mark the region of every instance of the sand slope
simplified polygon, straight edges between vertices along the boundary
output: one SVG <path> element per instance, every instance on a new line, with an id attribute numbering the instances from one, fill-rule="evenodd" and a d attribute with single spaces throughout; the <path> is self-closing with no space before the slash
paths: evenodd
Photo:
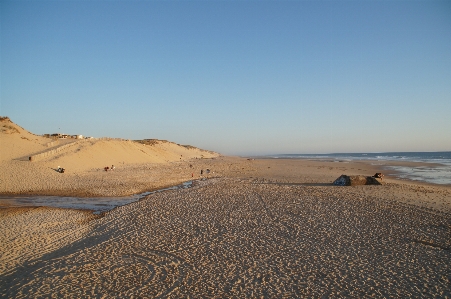
<path id="1" fill-rule="evenodd" d="M 25 158 L 25 156 L 41 151 L 49 149 L 46 145 L 52 141 L 52 139 L 36 135 L 33 134 L 14 123 L 8 118 L 0 117 L 0 162 L 9 161 L 15 159 Z"/>
<path id="2" fill-rule="evenodd" d="M 117 171 L 123 171 L 127 170 L 132 173 L 140 168 L 153 169 L 166 167 L 165 165 L 177 162 L 187 162 L 192 160 L 218 157 L 219 154 L 189 146 L 185 146 L 166 141 L 155 141 L 148 145 L 128 140 L 103 138 L 99 139 L 79 140 L 74 139 L 56 140 L 35 135 L 15 124 L 8 118 L 0 118 L 0 144 L 1 148 L 0 165 L 2 171 L 0 175 L 0 193 L 7 194 L 28 194 L 32 193 L 41 194 L 52 194 L 57 193 L 71 195 L 82 193 L 86 195 L 119 195 L 130 194 L 152 186 L 151 178 L 147 178 L 145 186 L 132 186 L 126 190 L 116 192 L 115 188 L 122 182 L 116 180 L 114 184 L 104 184 L 115 175 L 105 177 L 98 173 L 105 167 L 115 165 Z M 59 166 L 64 167 L 66 171 L 63 175 L 55 171 Z M 110 185 L 109 191 L 103 192 L 104 185 Z M 157 183 L 155 188 L 165 184 Z M 183 175 L 188 176 L 189 170 Z M 29 156 L 33 158 L 30 162 Z M 87 189 L 89 194 L 85 194 Z"/>

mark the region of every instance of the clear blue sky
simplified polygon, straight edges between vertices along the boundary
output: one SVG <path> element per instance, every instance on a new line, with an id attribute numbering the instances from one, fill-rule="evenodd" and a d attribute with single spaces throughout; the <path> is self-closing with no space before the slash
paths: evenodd
<path id="1" fill-rule="evenodd" d="M 0 2 L 1 16 L 1 90 L 0 115 L 9 117 L 18 124 L 36 134 L 57 132 L 98 137 L 106 136 L 133 139 L 158 138 L 234 155 L 258 154 L 451 150 L 451 1 L 130 1 L 4 1 Z"/>

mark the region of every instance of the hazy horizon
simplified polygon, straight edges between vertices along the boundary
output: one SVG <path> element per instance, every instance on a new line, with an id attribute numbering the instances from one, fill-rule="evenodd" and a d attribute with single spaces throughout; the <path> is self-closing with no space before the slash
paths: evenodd
<path id="1" fill-rule="evenodd" d="M 451 1 L 140 1 L 2 1 L 0 5 L 1 27 L 1 89 L 0 113 L 35 134 L 53 133 L 82 134 L 87 136 L 132 139 L 163 139 L 231 155 L 265 155 L 285 153 L 313 154 L 337 153 L 451 151 L 451 105 Z"/>

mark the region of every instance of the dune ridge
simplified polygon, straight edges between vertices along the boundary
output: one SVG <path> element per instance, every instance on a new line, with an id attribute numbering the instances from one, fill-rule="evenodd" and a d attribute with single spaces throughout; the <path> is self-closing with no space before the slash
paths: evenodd
<path id="1" fill-rule="evenodd" d="M 163 140 L 152 140 L 152 142 L 126 140 L 111 138 L 87 139 L 61 139 L 57 140 L 33 134 L 14 123 L 8 117 L 1 117 L 0 122 L 0 140 L 1 150 L 0 165 L 2 169 L 0 176 L 0 194 L 54 194 L 88 196 L 112 196 L 127 195 L 172 184 L 177 184 L 190 177 L 191 172 L 186 168 L 188 161 L 214 158 L 221 156 L 217 153 L 192 146 L 186 146 Z M 159 181 L 158 177 L 150 172 L 171 173 L 165 183 Z M 143 170 L 148 170 L 144 177 L 137 179 L 135 184 L 130 185 L 131 179 L 136 178 L 136 174 Z M 179 169 L 173 164 L 184 164 L 184 174 L 168 170 Z M 113 164 L 116 168 L 113 173 L 103 174 L 104 167 L 111 167 Z M 57 167 L 62 167 L 66 170 L 64 174 L 56 172 Z M 122 172 L 122 177 L 130 177 L 121 182 L 118 173 Z M 120 188 L 126 184 L 128 188 Z"/>

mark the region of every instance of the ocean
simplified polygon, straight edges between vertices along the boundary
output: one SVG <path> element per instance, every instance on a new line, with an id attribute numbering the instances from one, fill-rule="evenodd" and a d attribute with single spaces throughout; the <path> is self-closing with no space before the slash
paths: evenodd
<path id="1" fill-rule="evenodd" d="M 451 184 L 451 151 L 447 151 L 445 152 L 397 152 L 375 153 L 343 153 L 321 154 L 285 154 L 264 156 L 267 158 L 282 158 L 305 159 L 331 159 L 339 161 L 367 160 L 376 161 L 386 161 L 384 168 L 396 171 L 399 178 L 438 184 Z M 390 165 L 390 161 L 420 162 L 437 164 L 436 165 L 412 167 L 398 166 Z"/>

